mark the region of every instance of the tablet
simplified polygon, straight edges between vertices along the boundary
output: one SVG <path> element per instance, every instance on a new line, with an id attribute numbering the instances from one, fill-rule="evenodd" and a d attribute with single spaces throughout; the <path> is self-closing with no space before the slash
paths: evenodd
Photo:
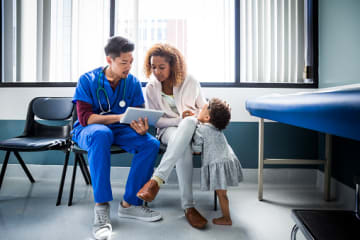
<path id="1" fill-rule="evenodd" d="M 138 121 L 139 118 L 143 118 L 147 117 L 148 119 L 148 124 L 151 125 L 155 125 L 158 120 L 164 113 L 163 111 L 142 108 L 128 107 L 120 121 L 120 123 L 124 123 L 129 124 L 134 120 Z"/>

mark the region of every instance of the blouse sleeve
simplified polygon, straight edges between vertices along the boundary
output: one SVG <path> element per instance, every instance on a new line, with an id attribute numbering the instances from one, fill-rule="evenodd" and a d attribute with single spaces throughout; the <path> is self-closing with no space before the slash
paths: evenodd
<path id="1" fill-rule="evenodd" d="M 199 93 L 197 97 L 195 102 L 197 109 L 200 109 L 201 111 L 202 107 L 206 104 L 206 101 L 203 94 L 202 89 L 199 82 L 198 83 Z"/>

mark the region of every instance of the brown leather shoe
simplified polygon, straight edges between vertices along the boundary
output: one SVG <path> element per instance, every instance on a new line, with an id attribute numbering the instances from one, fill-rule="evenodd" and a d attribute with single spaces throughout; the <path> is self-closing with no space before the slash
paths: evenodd
<path id="1" fill-rule="evenodd" d="M 190 225 L 195 228 L 201 229 L 205 228 L 205 227 L 207 223 L 207 219 L 202 216 L 194 207 L 190 208 L 187 208 L 185 211 L 185 215 Z"/>
<path id="2" fill-rule="evenodd" d="M 159 188 L 158 184 L 155 180 L 151 179 L 139 190 L 139 191 L 136 196 L 141 199 L 147 202 L 149 202 L 153 201 L 157 194 L 159 190 Z"/>

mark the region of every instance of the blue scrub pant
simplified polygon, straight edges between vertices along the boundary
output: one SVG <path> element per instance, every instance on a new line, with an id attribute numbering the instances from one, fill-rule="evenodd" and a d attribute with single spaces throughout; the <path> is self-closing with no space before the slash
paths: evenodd
<path id="1" fill-rule="evenodd" d="M 137 134 L 133 129 L 126 125 L 114 125 L 92 124 L 85 127 L 79 126 L 79 129 L 75 129 L 73 139 L 79 146 L 87 151 L 95 202 L 100 203 L 108 202 L 113 200 L 110 179 L 110 169 L 111 165 L 110 158 L 110 149 L 112 144 L 118 145 L 128 152 L 134 154 L 126 185 L 125 192 L 123 199 L 127 202 L 133 205 L 142 205 L 143 201 L 135 196 L 145 183 L 149 180 L 152 175 L 160 144 L 158 140 L 148 133 L 144 135 Z"/>

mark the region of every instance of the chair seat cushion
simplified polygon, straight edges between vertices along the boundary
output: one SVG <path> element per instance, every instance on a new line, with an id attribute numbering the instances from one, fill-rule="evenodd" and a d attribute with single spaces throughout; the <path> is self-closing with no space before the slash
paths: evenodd
<path id="1" fill-rule="evenodd" d="M 123 153 L 127 151 L 124 150 L 120 147 L 116 145 L 112 145 L 110 150 L 112 154 L 117 153 Z M 87 152 L 87 151 L 81 148 L 76 144 L 74 144 L 71 149 L 73 152 L 82 154 L 86 154 Z"/>
<path id="2" fill-rule="evenodd" d="M 25 151 L 37 151 L 41 150 L 60 149 L 64 148 L 67 144 L 68 140 L 67 138 L 56 138 L 36 137 L 14 137 L 16 138 L 11 138 L 6 140 L 0 141 L 0 149 L 3 150 Z"/>
<path id="3" fill-rule="evenodd" d="M 161 143 L 159 149 L 159 153 L 163 153 L 162 154 L 166 152 L 167 146 L 166 144 Z"/>

